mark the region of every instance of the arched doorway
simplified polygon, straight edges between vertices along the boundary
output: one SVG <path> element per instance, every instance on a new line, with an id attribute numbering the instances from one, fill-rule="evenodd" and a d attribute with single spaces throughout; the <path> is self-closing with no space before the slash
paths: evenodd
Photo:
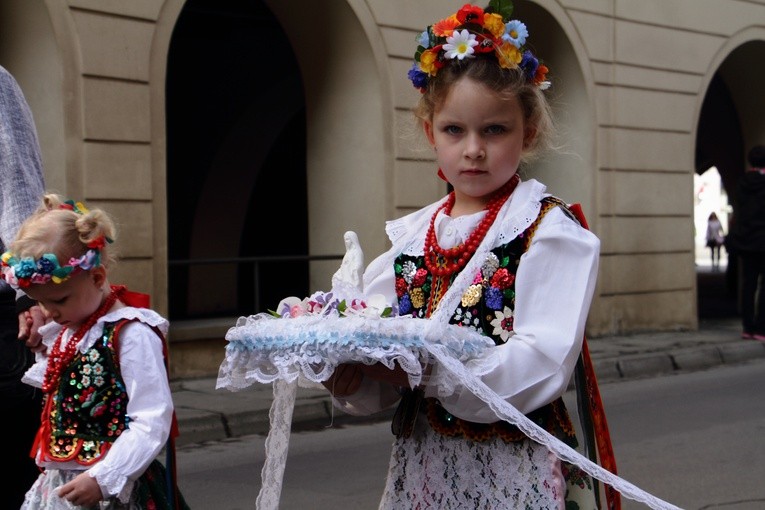
<path id="1" fill-rule="evenodd" d="M 306 295 L 308 284 L 308 263 L 304 261 L 243 263 L 231 260 L 308 255 L 306 180 L 306 130 L 304 93 L 299 68 L 287 36 L 266 4 L 260 0 L 221 3 L 214 0 L 188 0 L 183 6 L 173 32 L 168 56 L 166 89 L 169 318 L 174 319 L 196 319 L 244 315 L 274 307 L 286 295 Z M 260 295 L 254 295 L 256 273 L 259 278 Z"/>
<path id="2" fill-rule="evenodd" d="M 553 81 L 552 87 L 545 92 L 552 107 L 558 133 L 555 143 L 560 149 L 545 155 L 544 159 L 533 163 L 522 176 L 535 178 L 546 184 L 549 192 L 569 202 L 580 202 L 592 225 L 596 225 L 596 185 L 595 140 L 596 126 L 585 77 L 582 71 L 583 62 L 578 59 L 574 46 L 556 17 L 542 6 L 531 2 L 516 2 L 514 16 L 524 21 L 528 28 L 535 53 L 543 57 L 544 62 L 550 67 L 550 76 Z"/>
<path id="3" fill-rule="evenodd" d="M 760 97 L 757 84 L 761 83 L 765 73 L 751 63 L 759 61 L 765 56 L 765 42 L 758 40 L 742 43 L 730 52 L 713 75 L 707 88 L 700 113 L 696 139 L 695 172 L 701 177 L 714 168 L 719 174 L 719 190 L 731 204 L 723 212 L 728 221 L 726 227 L 735 222 L 736 202 L 736 188 L 739 178 L 746 169 L 745 154 L 752 145 L 765 142 L 765 107 Z M 704 266 L 697 266 L 698 313 L 700 319 L 730 318 L 738 315 L 738 268 L 736 256 L 729 256 L 723 271 L 706 271 Z"/>

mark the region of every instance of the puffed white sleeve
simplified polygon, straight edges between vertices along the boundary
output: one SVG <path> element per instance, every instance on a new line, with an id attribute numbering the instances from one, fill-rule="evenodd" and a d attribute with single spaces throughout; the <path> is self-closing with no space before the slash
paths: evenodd
<path id="1" fill-rule="evenodd" d="M 582 344 L 586 320 L 596 284 L 600 242 L 596 236 L 565 215 L 562 209 L 555 207 L 543 218 L 528 249 L 522 256 L 517 270 L 515 284 L 514 334 L 504 344 L 486 350 L 477 366 L 481 366 L 480 379 L 507 402 L 526 414 L 556 399 L 565 392 L 573 372 Z M 452 395 L 438 398 L 442 405 L 455 416 L 471 421 L 485 423 L 496 421 L 495 413 L 480 399 L 463 387 L 458 386 Z M 437 388 L 427 387 L 425 396 L 437 396 Z"/>
<path id="2" fill-rule="evenodd" d="M 117 495 L 121 501 L 127 502 L 134 482 L 145 470 L 165 445 L 170 433 L 173 411 L 173 403 L 163 356 L 163 340 L 148 326 L 140 322 L 131 322 L 125 325 L 119 336 L 119 361 L 121 373 L 129 399 L 127 411 L 130 420 L 129 426 L 114 443 L 104 458 L 88 470 L 89 475 L 96 479 L 105 495 Z"/>

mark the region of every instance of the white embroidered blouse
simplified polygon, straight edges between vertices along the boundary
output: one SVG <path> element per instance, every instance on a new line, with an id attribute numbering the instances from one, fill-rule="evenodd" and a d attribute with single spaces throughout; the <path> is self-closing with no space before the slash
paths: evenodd
<path id="1" fill-rule="evenodd" d="M 86 471 L 99 483 L 104 497 L 117 496 L 124 502 L 128 501 L 134 482 L 145 470 L 165 445 L 170 433 L 173 410 L 173 403 L 164 361 L 162 341 L 150 327 L 155 326 L 166 336 L 169 322 L 153 310 L 126 306 L 112 311 L 101 317 L 81 341 L 78 350 L 84 353 L 101 337 L 104 323 L 116 322 L 122 319 L 137 319 L 123 327 L 120 333 L 118 347 L 120 370 L 129 398 L 127 413 L 130 418 L 129 428 L 124 431 L 101 460 L 89 467 L 73 462 L 45 462 L 38 460 L 38 466 L 54 469 Z M 36 362 L 25 375 L 22 381 L 41 388 L 48 357 L 38 353 Z M 49 351 L 61 329 L 62 325 L 52 322 L 42 326 L 39 330 Z M 70 329 L 65 333 L 64 342 L 68 341 L 72 333 Z"/>
<path id="2" fill-rule="evenodd" d="M 565 392 L 574 369 L 581 348 L 587 316 L 596 284 L 600 243 L 597 237 L 567 216 L 559 207 L 555 207 L 544 217 L 518 267 L 515 284 L 514 334 L 503 344 L 485 351 L 479 358 L 469 360 L 466 366 L 490 388 L 522 413 L 528 413 L 554 400 Z M 490 250 L 512 240 L 536 219 L 546 187 L 534 179 L 520 183 L 507 202 L 476 253 L 454 282 L 430 319 L 447 323 L 476 269 L 482 264 Z M 382 293 L 392 302 L 396 301 L 393 260 L 400 254 L 422 255 L 428 224 L 440 201 L 386 225 L 386 229 L 393 244 L 391 249 L 370 263 L 364 275 L 364 293 L 369 294 Z M 430 385 L 425 388 L 425 396 L 438 397 L 444 407 L 455 416 L 470 421 L 488 423 L 498 419 L 481 398 L 459 386 L 447 390 Z M 366 380 L 357 394 L 344 399 L 335 399 L 335 404 L 350 414 L 369 414 L 390 407 L 398 398 L 395 388 Z M 435 225 L 439 244 L 445 248 L 454 247 L 468 237 L 485 213 L 453 218 L 440 214 Z M 429 380 L 439 380 L 439 368 L 436 364 Z"/>

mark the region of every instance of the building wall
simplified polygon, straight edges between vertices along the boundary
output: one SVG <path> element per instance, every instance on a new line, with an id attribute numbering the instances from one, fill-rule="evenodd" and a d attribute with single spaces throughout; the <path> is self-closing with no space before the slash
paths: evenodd
<path id="1" fill-rule="evenodd" d="M 765 39 L 765 0 L 517 0 L 516 13 L 544 23 L 531 33 L 530 44 L 550 50 L 551 75 L 566 78 L 554 84 L 555 109 L 564 120 L 565 150 L 532 169 L 564 200 L 583 203 L 592 230 L 603 240 L 597 293 L 588 324 L 590 335 L 697 328 L 692 199 L 696 129 L 707 85 L 738 46 Z M 16 74 L 27 93 L 41 134 L 48 183 L 64 194 L 76 196 L 112 211 L 120 226 L 121 261 L 114 279 L 153 296 L 153 305 L 163 314 L 167 309 L 167 271 L 164 121 L 164 72 L 174 23 L 184 0 L 46 0 L 42 5 L 21 0 L 0 0 L 0 62 Z M 419 95 L 406 78 L 414 50 L 414 37 L 426 26 L 460 8 L 464 0 L 324 0 L 307 5 L 299 0 L 266 0 L 292 39 L 305 78 L 309 113 L 309 201 L 313 254 L 342 252 L 342 232 L 351 229 L 359 232 L 369 259 L 387 247 L 381 228 L 386 219 L 403 215 L 441 197 L 446 187 L 435 176 L 434 160 L 412 120 L 410 110 Z M 748 146 L 765 138 L 757 80 L 762 71 L 751 71 L 753 77 L 728 74 L 735 100 L 748 112 L 741 123 Z M 311 285 L 325 289 L 335 266 L 328 263 L 316 265 Z M 762 62 L 763 53 L 758 46 L 747 58 Z M 19 58 L 36 50 L 35 58 Z M 186 329 L 178 337 L 195 336 Z"/>

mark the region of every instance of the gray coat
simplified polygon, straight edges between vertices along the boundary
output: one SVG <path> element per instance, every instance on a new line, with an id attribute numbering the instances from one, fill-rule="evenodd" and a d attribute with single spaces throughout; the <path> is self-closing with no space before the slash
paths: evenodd
<path id="1" fill-rule="evenodd" d="M 4 252 L 15 236 L 21 224 L 39 205 L 44 189 L 44 183 L 38 138 L 30 109 L 17 82 L 4 68 L 0 66 L 0 253 Z M 5 285 L 4 280 L 0 285 Z"/>

